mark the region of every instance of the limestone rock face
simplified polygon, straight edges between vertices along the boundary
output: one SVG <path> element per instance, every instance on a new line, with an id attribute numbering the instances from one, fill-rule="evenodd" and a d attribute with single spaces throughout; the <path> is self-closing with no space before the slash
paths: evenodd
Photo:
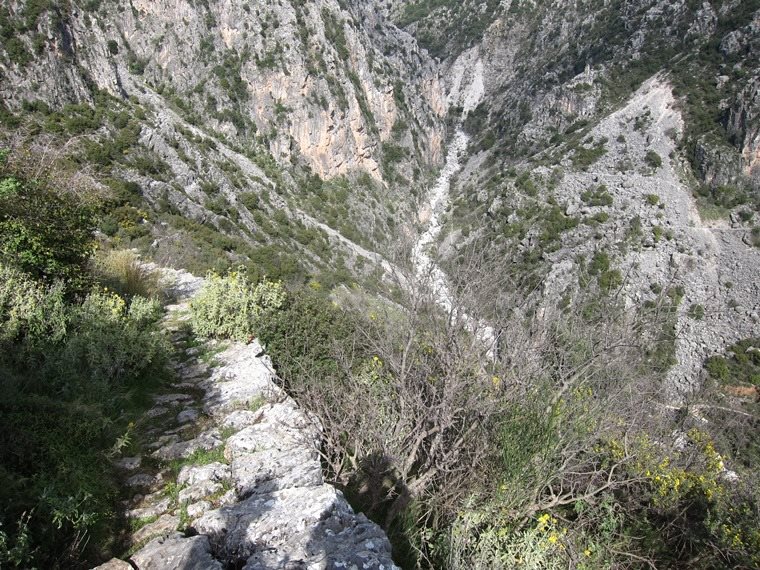
<path id="1" fill-rule="evenodd" d="M 112 559 L 105 563 L 96 567 L 92 570 L 132 570 L 132 566 L 128 563 L 124 561 L 117 559 Z"/>
<path id="2" fill-rule="evenodd" d="M 188 570 L 221 570 L 225 567 L 212 556 L 208 538 L 204 536 L 198 536 L 186 538 L 176 534 L 165 538 L 159 538 L 152 541 L 145 547 L 132 556 L 132 563 L 141 570 L 162 570 L 170 568 Z"/>
<path id="3" fill-rule="evenodd" d="M 742 169 L 745 175 L 749 176 L 756 187 L 760 188 L 760 78 L 756 78 L 747 85 L 736 104 L 731 110 L 729 117 L 729 130 L 740 140 L 741 147 Z M 758 57 L 760 57 L 760 38 L 759 40 Z"/>
<path id="4" fill-rule="evenodd" d="M 387 540 L 377 527 L 361 515 L 355 515 L 341 494 L 328 484 L 314 487 L 295 488 L 252 497 L 242 503 L 207 513 L 196 523 L 196 529 L 209 537 L 225 558 L 245 563 L 244 567 L 250 570 L 268 568 L 302 567 L 315 568 L 394 568 L 388 556 Z"/>
<path id="5" fill-rule="evenodd" d="M 419 58 L 415 42 L 403 31 L 376 17 L 371 25 L 381 27 L 390 44 L 406 46 L 389 58 L 369 39 L 363 14 L 345 10 L 337 0 L 319 0 L 301 3 L 279 2 L 251 4 L 244 2 L 211 2 L 202 7 L 188 0 L 137 0 L 126 6 L 122 3 L 104 3 L 96 10 L 71 7 L 58 28 L 43 26 L 47 49 L 28 66 L 0 65 L 0 71 L 7 79 L 0 88 L 0 98 L 14 108 L 31 95 L 56 107 L 68 102 L 93 101 L 92 84 L 115 96 L 144 98 L 146 89 L 170 87 L 201 120 L 203 125 L 242 143 L 257 132 L 267 136 L 269 149 L 278 160 L 305 159 L 316 174 L 328 178 L 360 169 L 380 180 L 381 143 L 389 139 L 395 122 L 404 118 L 425 139 L 440 145 L 440 125 L 430 125 L 430 118 L 444 114 L 435 67 Z M 165 125 L 160 125 L 147 135 L 151 147 L 164 145 Z M 10 1 L 11 12 L 23 12 L 23 3 Z M 411 87 L 420 80 L 430 88 L 419 91 Z"/>

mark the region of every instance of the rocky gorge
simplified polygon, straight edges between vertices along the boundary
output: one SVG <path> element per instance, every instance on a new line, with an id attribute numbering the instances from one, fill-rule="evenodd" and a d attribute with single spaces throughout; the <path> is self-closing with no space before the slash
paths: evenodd
<path id="1" fill-rule="evenodd" d="M 34 559 L 45 547 L 27 547 L 24 525 L 37 520 L 34 537 L 71 529 L 70 547 L 50 567 L 89 566 L 116 555 L 102 568 L 513 568 L 534 560 L 540 568 L 753 566 L 760 563 L 756 495 L 760 333 L 760 186 L 758 181 L 760 6 L 755 0 L 609 2 L 280 0 L 266 4 L 228 0 L 11 0 L 0 7 L 0 266 L 0 372 L 8 406 L 34 406 L 38 396 L 65 403 L 77 419 L 85 404 L 108 410 L 97 433 L 107 460 L 100 477 L 118 480 L 119 491 L 101 491 L 117 507 L 86 513 L 91 488 L 50 499 L 57 478 L 40 479 L 15 450 L 1 457 L 12 469 L 5 478 L 36 497 L 0 516 L 0 563 Z M 208 284 L 220 285 L 213 315 L 203 332 L 190 324 L 193 303 Z M 69 369 L 76 353 L 102 340 L 110 347 L 86 358 L 100 393 Z M 108 366 L 116 332 L 147 355 Z M 106 519 L 115 525 L 87 553 L 91 530 Z M 82 239 L 82 251 L 71 255 L 68 242 Z"/>

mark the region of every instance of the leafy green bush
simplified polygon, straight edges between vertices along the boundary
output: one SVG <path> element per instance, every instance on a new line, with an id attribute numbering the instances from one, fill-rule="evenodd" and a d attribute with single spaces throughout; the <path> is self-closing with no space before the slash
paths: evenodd
<path id="1" fill-rule="evenodd" d="M 0 155 L 0 262 L 13 265 L 37 278 L 41 278 L 51 282 L 59 278 L 79 286 L 85 286 L 87 274 L 85 267 L 93 249 L 94 214 L 92 210 L 72 194 L 54 189 L 44 180 L 28 179 L 21 173 L 14 173 L 5 168 L 3 157 Z"/>
<path id="2" fill-rule="evenodd" d="M 136 296 L 132 300 L 133 310 L 123 299 L 114 293 L 102 291 L 95 291 L 87 296 L 82 304 L 71 307 L 68 325 L 71 331 L 60 351 L 55 365 L 59 370 L 60 389 L 71 393 L 80 389 L 86 391 L 104 405 L 111 405 L 109 394 L 114 390 L 129 389 L 149 378 L 151 372 L 162 368 L 167 351 L 163 337 L 153 333 L 150 326 L 160 314 L 155 302 L 150 302 Z"/>
<path id="3" fill-rule="evenodd" d="M 23 339 L 33 343 L 41 339 L 54 342 L 60 342 L 67 333 L 67 319 L 63 295 L 64 290 L 60 283 L 50 286 L 46 286 L 35 282 L 22 272 L 0 265 L 0 343 Z"/>
<path id="4" fill-rule="evenodd" d="M 110 464 L 102 454 L 113 442 L 110 423 L 98 407 L 74 402 L 63 402 L 51 397 L 34 394 L 13 393 L 13 399 L 5 389 L 0 406 L 2 429 L 0 433 L 0 502 L 2 509 L 1 521 L 9 543 L 27 542 L 28 546 L 26 554 L 17 566 L 21 568 L 73 567 L 84 554 L 88 541 L 101 543 L 113 520 L 113 505 L 119 491 Z M 16 523 L 28 517 L 28 526 L 19 528 Z"/>
<path id="5" fill-rule="evenodd" d="M 705 366 L 710 376 L 720 381 L 727 381 L 729 377 L 729 369 L 725 358 L 718 356 L 713 356 L 708 359 Z"/>
<path id="6" fill-rule="evenodd" d="M 101 276 L 93 275 L 94 192 L 59 161 L 42 160 L 30 149 L 16 147 L 0 152 L 0 566 L 31 568 L 81 567 L 98 560 L 116 535 L 115 503 L 118 498 L 117 477 L 106 457 L 150 401 L 146 396 L 167 376 L 168 343 L 155 324 L 162 312 L 158 302 L 139 295 L 148 292 L 134 285 L 121 289 L 118 267 L 134 270 L 134 257 L 122 256 L 118 264 L 111 258 L 109 276 L 114 277 L 113 288 L 123 290 L 129 299 L 91 285 Z"/>
<path id="7" fill-rule="evenodd" d="M 747 382 L 760 387 L 760 338 L 749 338 L 741 341 L 728 348 L 726 356 L 711 356 L 705 363 L 705 368 L 713 379 L 725 384 L 741 384 Z"/>
<path id="8" fill-rule="evenodd" d="M 589 148 L 582 146 L 576 148 L 571 160 L 575 167 L 585 171 L 607 153 L 605 142 L 599 141 Z"/>
<path id="9" fill-rule="evenodd" d="M 616 269 L 603 272 L 599 277 L 598 280 L 600 288 L 606 292 L 610 292 L 620 287 L 623 283 L 623 278 L 621 272 Z"/>
<path id="10" fill-rule="evenodd" d="M 700 304 L 692 304 L 689 308 L 687 315 L 691 318 L 697 320 L 703 320 L 705 313 L 704 306 Z"/>
<path id="11" fill-rule="evenodd" d="M 593 190 L 584 191 L 581 195 L 581 199 L 587 204 L 591 206 L 608 206 L 613 204 L 613 198 L 605 185 L 601 185 Z"/>
<path id="12" fill-rule="evenodd" d="M 88 542 L 98 547 L 113 536 L 114 508 L 118 487 L 109 462 L 104 457 L 118 436 L 123 433 L 141 394 L 163 379 L 168 346 L 154 324 L 160 315 L 159 303 L 135 296 L 129 305 L 118 295 L 95 289 L 80 303 L 72 301 L 61 280 L 51 285 L 33 279 L 27 274 L 0 264 L 0 526 L 0 561 L 23 567 L 75 566 L 81 559 L 98 554 L 86 551 Z"/>
<path id="13" fill-rule="evenodd" d="M 646 154 L 644 159 L 647 165 L 655 169 L 662 167 L 662 159 L 659 154 L 652 150 L 649 150 Z"/>
<path id="14" fill-rule="evenodd" d="M 325 378 L 339 372 L 333 353 L 333 347 L 352 336 L 353 330 L 344 313 L 322 294 L 308 289 L 300 289 L 288 294 L 280 310 L 261 324 L 260 337 L 264 343 L 277 368 L 279 376 L 288 384 L 297 377 L 302 381 L 303 371 L 312 371 L 315 378 Z"/>
<path id="15" fill-rule="evenodd" d="M 191 304 L 193 329 L 199 336 L 235 339 L 242 342 L 250 341 L 257 334 L 262 321 L 268 318 L 277 310 L 281 308 L 285 299 L 285 293 L 281 283 L 264 280 L 255 285 L 250 283 L 244 271 L 232 271 L 223 276 L 212 273 L 208 275 L 206 284 Z"/>

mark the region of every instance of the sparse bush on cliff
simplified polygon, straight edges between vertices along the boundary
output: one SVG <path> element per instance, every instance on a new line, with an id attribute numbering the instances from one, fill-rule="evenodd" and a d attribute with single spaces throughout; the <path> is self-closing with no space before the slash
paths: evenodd
<path id="1" fill-rule="evenodd" d="M 647 165 L 654 169 L 660 168 L 662 165 L 662 159 L 658 153 L 652 150 L 648 150 L 645 156 L 645 161 Z"/>

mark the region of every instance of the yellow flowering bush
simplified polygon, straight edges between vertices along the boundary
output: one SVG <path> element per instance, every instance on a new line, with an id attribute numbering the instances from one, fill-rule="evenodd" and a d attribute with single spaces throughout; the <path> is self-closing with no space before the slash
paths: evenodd
<path id="1" fill-rule="evenodd" d="M 232 271 L 223 276 L 210 272 L 203 288 L 191 305 L 193 330 L 200 336 L 232 339 L 243 342 L 248 342 L 257 335 L 261 321 L 269 317 L 283 306 L 286 294 L 281 283 L 265 280 L 255 285 L 250 283 L 244 271 Z"/>

